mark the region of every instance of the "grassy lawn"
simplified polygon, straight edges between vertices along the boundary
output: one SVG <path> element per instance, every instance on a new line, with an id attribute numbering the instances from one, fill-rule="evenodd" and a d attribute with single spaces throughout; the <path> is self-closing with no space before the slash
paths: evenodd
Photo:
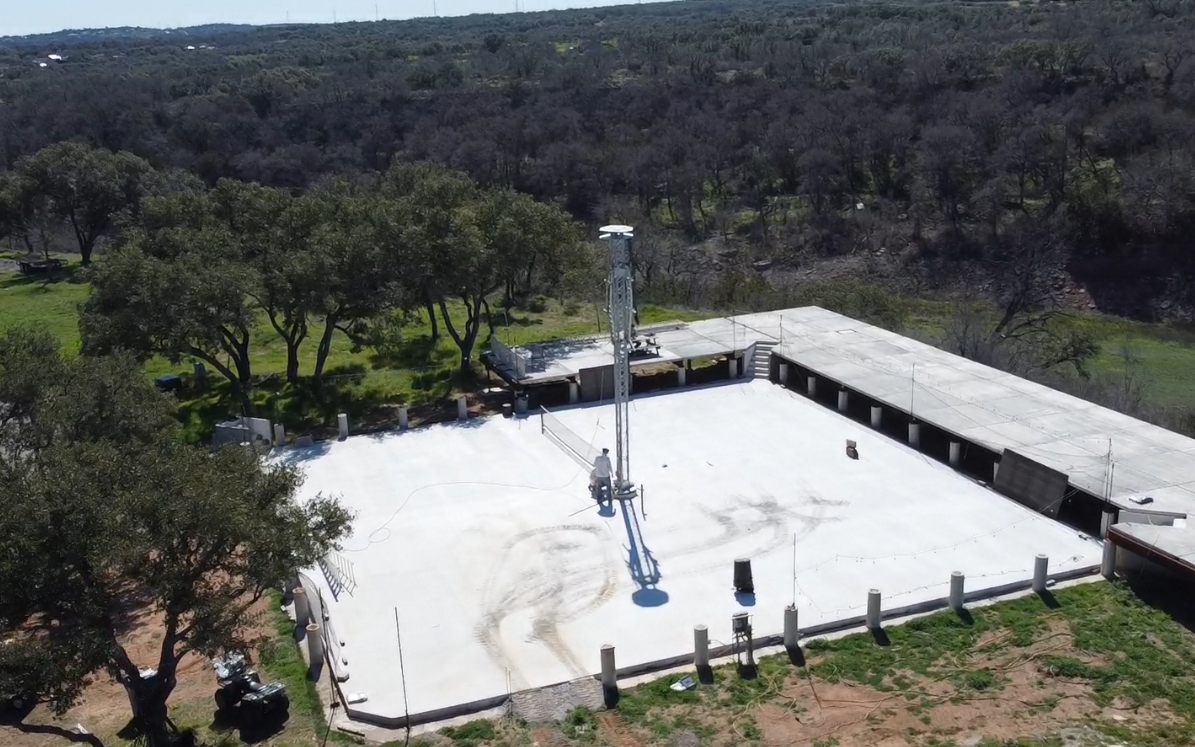
<path id="1" fill-rule="evenodd" d="M 293 386 L 284 381 L 285 347 L 264 319 L 254 331 L 252 360 L 256 382 L 251 394 L 260 415 L 285 424 L 291 433 L 331 429 L 339 412 L 346 412 L 357 424 L 394 420 L 398 403 L 416 406 L 444 401 L 456 393 L 477 388 L 477 380 L 462 380 L 458 373 L 459 352 L 440 322 L 440 339 L 432 343 L 427 315 L 421 312 L 404 325 L 396 339 L 383 350 L 359 350 L 342 334 L 336 333 L 327 365 L 325 385 L 317 391 L 305 382 Z M 1076 314 L 1070 323 L 1091 333 L 1101 348 L 1091 365 L 1094 373 L 1115 378 L 1129 365 L 1145 380 L 1148 402 L 1155 407 L 1184 407 L 1195 400 L 1195 378 L 1187 374 L 1195 364 L 1195 332 L 1167 325 L 1148 324 L 1097 314 Z M 22 323 L 48 330 L 70 350 L 78 350 L 77 310 L 87 297 L 88 287 L 67 272 L 66 278 L 51 282 L 23 277 L 14 272 L 0 272 L 0 330 Z M 898 299 L 879 293 L 861 293 L 839 288 L 814 288 L 801 302 L 816 303 L 885 324 L 896 323 L 931 339 L 940 336 L 955 306 L 939 301 Z M 495 336 L 510 345 L 600 332 L 606 322 L 598 305 L 546 301 L 532 311 L 495 309 Z M 214 423 L 239 413 L 229 385 L 209 369 L 209 383 L 200 387 L 190 380 L 191 361 L 172 362 L 156 357 L 145 364 L 148 374 L 183 373 L 185 385 L 180 394 L 180 417 L 188 440 L 203 440 Z M 697 319 L 717 313 L 650 307 L 640 309 L 643 322 Z M 319 331 L 316 326 L 302 348 L 301 374 L 311 375 Z M 475 351 L 479 352 L 488 342 L 488 329 L 483 330 Z"/>
<path id="2" fill-rule="evenodd" d="M 347 412 L 355 423 L 394 415 L 390 408 L 399 404 L 420 405 L 444 400 L 457 392 L 476 388 L 476 381 L 462 380 L 459 375 L 459 351 L 440 321 L 440 340 L 431 341 L 431 325 L 425 313 L 418 313 L 402 328 L 400 338 L 383 350 L 357 350 L 345 336 L 336 332 L 326 367 L 324 387 L 317 391 L 307 384 L 291 385 L 285 381 L 286 347 L 264 318 L 254 331 L 251 359 L 257 381 L 251 394 L 260 415 L 285 424 L 290 433 L 332 427 L 339 412 Z M 55 281 L 24 277 L 14 272 L 0 272 L 0 333 L 12 326 L 27 325 L 50 331 L 69 351 L 79 350 L 77 314 L 88 293 L 88 286 L 70 275 Z M 495 309 L 495 332 L 498 338 L 511 345 L 598 332 L 602 313 L 596 305 L 548 301 L 535 311 Z M 188 440 L 200 440 L 210 433 L 213 424 L 240 412 L 228 384 L 209 367 L 209 382 L 202 386 L 190 380 L 191 361 L 172 362 L 156 357 L 146 362 L 147 373 L 154 376 L 170 373 L 184 374 L 185 387 L 180 393 L 180 417 Z M 692 312 L 646 307 L 640 311 L 644 323 L 700 317 Z M 320 328 L 313 328 L 301 351 L 301 375 L 311 375 Z M 484 328 L 474 352 L 474 358 L 488 342 L 489 330 Z M 459 313 L 460 308 L 450 305 L 450 313 Z"/>
<path id="3" fill-rule="evenodd" d="M 1099 582 L 1065 589 L 1046 599 L 1032 596 L 964 613 L 943 612 L 888 629 L 882 642 L 869 633 L 806 643 L 803 657 L 775 656 L 760 659 L 754 679 L 741 677 L 733 665 L 714 669 L 712 679 L 687 692 L 670 689 L 681 673 L 625 690 L 614 710 L 594 712 L 581 707 L 557 724 L 528 724 L 517 721 L 477 722 L 411 742 L 420 745 L 651 745 L 733 746 L 795 744 L 823 747 L 861 745 L 928 747 L 1078 747 L 1119 744 L 1128 747 L 1184 747 L 1195 743 L 1195 635 L 1167 613 L 1146 605 L 1125 585 Z"/>

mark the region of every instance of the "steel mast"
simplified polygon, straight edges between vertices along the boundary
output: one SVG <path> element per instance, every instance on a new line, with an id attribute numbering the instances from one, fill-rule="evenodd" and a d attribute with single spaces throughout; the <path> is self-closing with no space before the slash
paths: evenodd
<path id="1" fill-rule="evenodd" d="M 633 228 L 625 225 L 610 225 L 600 229 L 600 238 L 607 241 L 610 247 L 609 293 L 608 306 L 613 354 L 614 397 L 616 438 L 615 451 L 615 492 L 619 498 L 634 497 L 635 487 L 630 478 L 629 429 L 629 407 L 631 391 L 630 357 L 634 338 L 634 310 L 632 284 L 631 240 L 633 236 Z"/>

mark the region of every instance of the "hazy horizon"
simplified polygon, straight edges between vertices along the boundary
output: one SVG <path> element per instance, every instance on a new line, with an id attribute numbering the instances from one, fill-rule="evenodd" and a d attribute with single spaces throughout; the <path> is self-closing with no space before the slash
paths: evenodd
<path id="1" fill-rule="evenodd" d="M 661 0 L 376 0 L 288 0 L 263 0 L 256 2 L 241 0 L 205 0 L 201 2 L 177 0 L 161 0 L 152 4 L 139 0 L 108 0 L 102 3 L 91 0 L 60 0 L 48 3 L 28 5 L 18 13 L 4 15 L 0 20 L 0 36 L 50 33 L 67 29 L 88 29 L 122 27 L 175 28 L 220 23 L 260 25 L 282 23 L 323 23 L 355 21 L 398 20 L 432 16 L 434 11 L 441 16 L 460 16 L 481 13 L 511 13 L 517 8 L 523 12 L 600 7 L 665 1 Z"/>

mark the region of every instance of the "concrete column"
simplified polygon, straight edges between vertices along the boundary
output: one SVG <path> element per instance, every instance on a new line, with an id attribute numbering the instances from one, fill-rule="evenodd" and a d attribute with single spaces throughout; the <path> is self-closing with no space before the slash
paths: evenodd
<path id="1" fill-rule="evenodd" d="M 999 468 L 999 462 L 995 462 L 993 465 L 992 474 L 992 482 L 994 483 L 997 479 Z"/>
<path id="2" fill-rule="evenodd" d="M 878 429 L 881 427 L 882 419 L 882 413 L 883 411 L 881 406 L 872 406 L 870 409 L 870 419 L 872 427 Z"/>
<path id="3" fill-rule="evenodd" d="M 1103 541 L 1103 551 L 1101 567 L 1101 574 L 1105 578 L 1110 580 L 1114 578 L 1116 570 L 1117 556 L 1117 547 L 1110 539 L 1106 538 Z"/>
<path id="4" fill-rule="evenodd" d="M 569 381 L 569 401 L 572 405 L 579 401 L 579 387 L 577 381 Z"/>
<path id="5" fill-rule="evenodd" d="M 528 409 L 528 401 L 525 393 L 520 395 L 516 396 L 515 405 L 515 410 L 516 414 L 526 414 Z"/>
<path id="6" fill-rule="evenodd" d="M 1104 511 L 1102 515 L 1100 533 L 1100 539 L 1107 537 L 1110 528 L 1113 524 L 1115 520 L 1115 514 L 1111 511 Z"/>
<path id="7" fill-rule="evenodd" d="M 611 689 L 616 688 L 616 676 L 615 647 L 611 645 L 607 644 L 601 647 L 600 657 L 601 661 L 601 681 L 604 688 Z"/>
<path id="8" fill-rule="evenodd" d="M 798 623 L 798 611 L 795 605 L 790 605 L 785 608 L 784 617 L 784 631 L 783 636 L 784 646 L 789 649 L 794 649 L 798 647 L 799 636 Z"/>
<path id="9" fill-rule="evenodd" d="M 807 392 L 808 396 L 813 397 L 816 395 L 816 385 L 817 381 L 816 376 L 811 375 L 807 377 Z"/>
<path id="10" fill-rule="evenodd" d="M 840 390 L 838 393 L 838 410 L 845 413 L 848 408 L 849 394 L 848 390 Z"/>
<path id="11" fill-rule="evenodd" d="M 787 363 L 782 362 L 778 364 L 778 379 L 780 384 L 787 385 L 789 368 Z"/>
<path id="12" fill-rule="evenodd" d="M 961 460 L 961 443 L 952 441 L 949 445 L 949 462 L 951 466 L 958 467 Z"/>
<path id="13" fill-rule="evenodd" d="M 1044 554 L 1038 554 L 1035 559 L 1034 571 L 1032 585 L 1032 590 L 1039 593 L 1045 591 L 1047 583 L 1048 573 L 1048 556 Z"/>
<path id="14" fill-rule="evenodd" d="M 312 622 L 306 626 L 306 639 L 309 657 L 309 671 L 317 671 L 322 666 L 324 655 L 324 644 L 321 627 L 318 623 Z"/>
<path id="15" fill-rule="evenodd" d="M 281 424 L 274 424 L 273 429 L 274 446 L 284 446 L 286 442 L 286 438 L 284 426 Z"/>
<path id="16" fill-rule="evenodd" d="M 908 443 L 915 448 L 918 448 L 920 443 L 920 423 L 910 423 L 908 426 Z"/>
<path id="17" fill-rule="evenodd" d="M 965 578 L 962 572 L 956 571 L 951 574 L 949 602 L 951 608 L 957 612 L 962 610 L 964 605 L 964 594 Z"/>
<path id="18" fill-rule="evenodd" d="M 466 395 L 460 395 L 457 399 L 457 404 L 458 420 L 466 420 L 468 416 L 468 405 Z"/>
<path id="19" fill-rule="evenodd" d="M 868 628 L 874 630 L 878 630 L 881 626 L 881 592 L 876 589 L 871 589 L 868 594 L 866 623 Z"/>
<path id="20" fill-rule="evenodd" d="M 729 378 L 734 379 L 738 378 L 738 360 L 735 358 L 730 358 L 728 362 L 729 362 Z"/>
<path id="21" fill-rule="evenodd" d="M 678 378 L 678 386 L 682 387 L 686 386 L 686 380 L 687 370 L 684 366 L 680 366 L 677 370 Z"/>
<path id="22" fill-rule="evenodd" d="M 298 586 L 292 590 L 292 595 L 294 606 L 295 621 L 296 625 L 302 627 L 308 623 L 310 616 L 310 609 L 308 600 L 305 589 L 301 586 Z"/>
<path id="23" fill-rule="evenodd" d="M 409 427 L 409 419 L 408 408 L 405 404 L 399 407 L 398 414 L 399 429 L 404 430 Z"/>
<path id="24" fill-rule="evenodd" d="M 709 645 L 708 628 L 704 625 L 697 625 L 694 629 L 694 665 L 697 667 L 709 667 Z"/>
<path id="25" fill-rule="evenodd" d="M 338 416 L 338 420 L 339 438 L 342 440 L 347 438 L 349 434 L 348 416 L 344 413 L 340 413 Z"/>

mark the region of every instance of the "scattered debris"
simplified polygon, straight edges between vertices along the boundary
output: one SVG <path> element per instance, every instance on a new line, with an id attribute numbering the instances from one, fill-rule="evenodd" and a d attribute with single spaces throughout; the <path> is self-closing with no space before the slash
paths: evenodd
<path id="1" fill-rule="evenodd" d="M 678 692 L 690 690 L 696 687 L 696 681 L 690 676 L 686 676 L 671 684 L 670 689 Z"/>

